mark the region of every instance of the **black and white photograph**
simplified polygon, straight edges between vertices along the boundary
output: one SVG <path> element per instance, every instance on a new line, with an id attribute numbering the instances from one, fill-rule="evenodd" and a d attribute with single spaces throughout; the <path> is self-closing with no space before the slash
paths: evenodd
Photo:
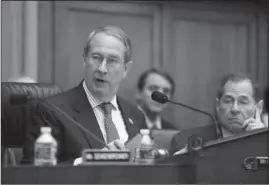
<path id="1" fill-rule="evenodd" d="M 133 1 L 127 0 L 115 1 L 11 1 L 1 1 L 1 184 L 265 184 L 269 184 L 268 167 L 269 53 L 269 0 L 207 0 Z"/>

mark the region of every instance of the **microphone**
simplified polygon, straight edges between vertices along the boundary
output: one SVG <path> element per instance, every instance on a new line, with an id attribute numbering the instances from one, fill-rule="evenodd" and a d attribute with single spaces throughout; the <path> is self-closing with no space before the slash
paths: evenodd
<path id="1" fill-rule="evenodd" d="M 85 128 L 78 122 L 72 119 L 67 113 L 63 111 L 52 103 L 46 102 L 46 103 L 59 113 L 65 116 L 77 126 L 85 132 L 93 137 L 95 140 L 104 145 L 107 150 L 100 150 L 92 149 L 94 150 L 88 149 L 83 149 L 81 158 L 79 158 L 74 161 L 74 165 L 85 164 L 89 164 L 107 162 L 129 162 L 131 158 L 131 153 L 128 149 L 127 151 L 121 150 L 109 150 L 109 146 L 104 142 L 97 137 L 96 135 Z"/>
<path id="2" fill-rule="evenodd" d="M 104 145 L 107 149 L 109 148 L 106 143 L 101 140 L 93 133 L 87 129 L 82 125 L 78 122 L 73 119 L 66 113 L 53 104 L 46 102 L 47 106 L 48 105 L 55 110 L 60 114 L 64 115 L 65 117 L 89 135 L 93 137 L 95 140 Z M 11 104 L 17 104 L 15 105 L 23 104 L 27 104 L 30 99 L 29 95 L 22 94 L 12 95 L 9 100 Z"/>
<path id="3" fill-rule="evenodd" d="M 162 93 L 158 91 L 154 91 L 151 96 L 152 100 L 156 101 L 163 104 L 169 102 L 170 102 L 167 96 Z"/>
<path id="4" fill-rule="evenodd" d="M 152 100 L 154 100 L 155 101 L 163 104 L 168 102 L 176 105 L 179 105 L 186 108 L 194 111 L 197 112 L 201 113 L 208 116 L 213 122 L 216 126 L 218 126 L 219 131 L 222 136 L 221 130 L 219 126 L 216 122 L 216 121 L 212 115 L 211 114 L 201 110 L 195 108 L 182 103 L 176 102 L 174 102 L 170 100 L 169 99 L 166 95 L 158 91 L 154 91 L 151 96 Z"/>

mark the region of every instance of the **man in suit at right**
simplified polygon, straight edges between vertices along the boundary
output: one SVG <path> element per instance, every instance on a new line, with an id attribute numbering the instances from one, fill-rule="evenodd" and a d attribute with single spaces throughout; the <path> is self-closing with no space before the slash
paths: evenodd
<path id="1" fill-rule="evenodd" d="M 167 73 L 163 72 L 163 71 L 152 68 L 143 72 L 139 78 L 137 84 L 138 93 L 137 96 L 137 101 L 138 107 L 144 114 L 146 122 L 146 125 L 148 129 L 177 129 L 177 127 L 173 124 L 167 121 L 161 117 L 161 112 L 165 109 L 166 105 L 167 104 L 161 104 L 151 99 L 151 94 L 155 91 L 159 91 L 164 94 L 170 99 L 173 95 L 175 90 L 175 85 L 173 80 L 171 76 Z"/>
<path id="2" fill-rule="evenodd" d="M 256 129 L 265 128 L 265 126 L 261 120 L 261 115 L 263 107 L 263 101 L 261 98 L 260 90 L 250 77 L 244 74 L 231 74 L 224 77 L 221 82 L 219 90 L 217 94 L 216 101 L 216 106 L 215 108 L 218 127 L 220 128 L 220 137 L 229 137 L 243 132 L 255 130 Z M 176 152 L 178 154 L 186 152 L 186 143 L 188 136 L 194 133 L 192 130 L 187 131 L 187 133 L 187 134 L 183 132 L 174 136 L 172 140 L 170 153 L 173 154 Z M 213 134 L 218 130 L 216 129 L 209 130 L 205 128 L 196 129 L 195 134 L 202 136 L 205 140 L 205 141 L 217 139 L 217 134 Z"/>

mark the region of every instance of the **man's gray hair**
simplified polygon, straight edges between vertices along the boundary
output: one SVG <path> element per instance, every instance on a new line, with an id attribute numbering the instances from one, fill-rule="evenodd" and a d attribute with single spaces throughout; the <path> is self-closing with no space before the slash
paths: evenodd
<path id="1" fill-rule="evenodd" d="M 252 86 L 253 92 L 253 97 L 255 100 L 257 102 L 262 99 L 261 91 L 259 86 L 256 82 L 255 84 L 254 81 L 251 77 L 252 76 L 242 73 L 238 73 L 236 74 L 229 74 L 225 76 L 221 79 L 221 83 L 219 89 L 217 93 L 217 98 L 220 99 L 222 98 L 223 93 L 223 89 L 225 85 L 228 81 L 235 82 L 235 83 L 244 81 L 246 80 L 250 82 Z"/>
<path id="2" fill-rule="evenodd" d="M 84 47 L 84 51 L 83 55 L 85 58 L 87 57 L 89 52 L 90 52 L 91 42 L 96 34 L 100 33 L 104 33 L 108 35 L 112 36 L 121 40 L 124 45 L 126 49 L 124 57 L 125 62 L 128 62 L 132 60 L 132 50 L 131 41 L 127 34 L 121 29 L 119 27 L 115 26 L 103 26 L 105 27 L 100 27 L 96 29 L 93 30 L 88 37 L 88 38 Z"/>

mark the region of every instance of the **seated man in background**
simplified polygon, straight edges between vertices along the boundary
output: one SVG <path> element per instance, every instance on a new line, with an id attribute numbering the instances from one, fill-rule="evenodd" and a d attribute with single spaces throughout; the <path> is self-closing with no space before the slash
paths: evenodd
<path id="1" fill-rule="evenodd" d="M 221 83 L 216 99 L 216 105 L 215 109 L 216 111 L 217 121 L 221 129 L 222 137 L 227 137 L 244 132 L 262 128 L 266 127 L 261 120 L 261 115 L 263 107 L 263 100 L 261 100 L 261 96 L 260 91 L 258 87 L 247 75 L 241 74 L 231 74 L 226 76 L 222 79 Z M 171 152 L 174 153 L 178 150 L 177 154 L 182 153 L 179 151 L 186 152 L 186 147 L 182 149 L 182 144 L 178 143 L 184 140 L 181 138 L 185 135 L 181 133 L 174 136 L 171 145 Z M 193 132 L 190 131 L 188 136 Z M 180 146 L 181 148 L 177 147 Z"/>
<path id="2" fill-rule="evenodd" d="M 57 156 L 58 162 L 68 162 L 73 163 L 77 159 L 81 159 L 81 153 L 83 149 L 91 148 L 94 149 L 114 149 L 118 150 L 125 149 L 125 143 L 137 134 L 145 122 L 143 114 L 135 107 L 125 101 L 116 94 L 118 90 L 121 82 L 126 76 L 132 65 L 131 56 L 132 53 L 131 42 L 127 34 L 118 27 L 110 26 L 94 29 L 90 34 L 85 44 L 83 58 L 84 78 L 78 86 L 57 95 L 48 98 L 38 104 L 34 118 L 29 124 L 26 135 L 26 145 L 24 149 L 24 154 L 23 163 L 32 163 L 34 156 L 34 143 L 40 133 L 40 127 L 44 126 L 48 126 L 52 128 L 52 134 L 58 143 L 58 149 Z M 79 127 L 78 124 L 85 128 Z"/>
<path id="3" fill-rule="evenodd" d="M 246 75 L 240 74 L 233 74 L 229 75 L 222 80 L 221 87 L 217 95 L 216 103 L 217 119 L 222 128 L 223 137 L 227 137 L 235 134 L 247 131 L 263 128 L 265 127 L 261 120 L 261 116 L 263 108 L 263 101 L 261 98 L 261 93 L 258 85 L 254 83 L 252 79 Z"/>
<path id="4" fill-rule="evenodd" d="M 138 107 L 144 114 L 146 121 L 146 128 L 151 129 L 177 129 L 175 125 L 169 122 L 162 118 L 161 119 L 161 114 L 164 109 L 164 108 L 168 105 L 159 103 L 151 99 L 151 94 L 155 91 L 159 91 L 166 95 L 169 99 L 173 96 L 175 89 L 175 85 L 173 80 L 170 75 L 159 70 L 155 69 L 150 69 L 140 74 L 142 75 L 138 78 L 137 87 L 138 91 L 137 96 L 137 103 Z"/>

